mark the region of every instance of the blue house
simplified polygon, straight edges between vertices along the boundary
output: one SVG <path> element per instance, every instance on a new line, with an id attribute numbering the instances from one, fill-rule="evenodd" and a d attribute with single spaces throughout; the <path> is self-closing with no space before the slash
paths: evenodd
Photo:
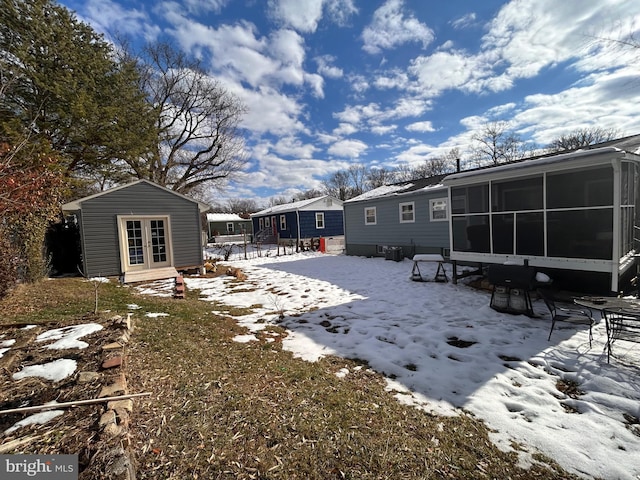
<path id="1" fill-rule="evenodd" d="M 275 243 L 279 240 L 284 240 L 288 243 L 295 240 L 296 244 L 316 238 L 344 235 L 343 214 L 343 202 L 335 197 L 326 195 L 319 197 L 286 204 L 273 206 L 251 215 L 255 240 L 267 243 Z"/>

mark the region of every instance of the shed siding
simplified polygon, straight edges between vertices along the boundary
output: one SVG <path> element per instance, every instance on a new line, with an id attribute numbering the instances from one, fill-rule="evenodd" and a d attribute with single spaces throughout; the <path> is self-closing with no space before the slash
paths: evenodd
<path id="1" fill-rule="evenodd" d="M 447 191 L 442 189 L 431 192 L 420 192 L 409 195 L 397 196 L 390 198 L 383 197 L 351 203 L 347 201 L 344 206 L 346 252 L 350 255 L 373 255 L 377 254 L 376 246 L 403 246 L 405 255 L 412 255 L 416 253 L 439 253 L 445 248 L 449 248 L 449 221 L 430 221 L 429 200 L 447 197 Z M 415 221 L 411 223 L 400 223 L 399 214 L 399 204 L 414 201 L 414 215 Z M 376 207 L 376 225 L 365 225 L 365 208 Z"/>
<path id="2" fill-rule="evenodd" d="M 120 274 L 120 258 L 117 215 L 148 215 L 169 216 L 174 266 L 181 267 L 200 265 L 202 261 L 202 252 L 200 226 L 200 218 L 198 204 L 146 183 L 140 183 L 82 202 L 82 224 L 84 244 L 84 263 L 87 276 L 111 276 Z"/>

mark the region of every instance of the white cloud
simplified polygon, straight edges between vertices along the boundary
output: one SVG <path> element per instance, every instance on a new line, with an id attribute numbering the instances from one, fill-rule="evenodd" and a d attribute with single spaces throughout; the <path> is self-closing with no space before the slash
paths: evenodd
<path id="1" fill-rule="evenodd" d="M 110 32 L 116 31 L 121 34 L 135 36 L 142 36 L 145 40 L 150 42 L 155 40 L 159 36 L 161 29 L 155 24 L 153 24 L 146 11 L 137 9 L 126 9 L 121 5 L 111 0 L 89 0 L 85 3 L 82 18 L 86 17 L 86 22 L 91 24 L 97 31 L 104 34 L 108 37 Z"/>
<path id="2" fill-rule="evenodd" d="M 328 150 L 328 154 L 334 155 L 338 157 L 357 158 L 365 151 L 367 150 L 367 145 L 363 142 L 359 140 L 347 139 L 345 140 L 341 140 L 332 145 Z"/>
<path id="3" fill-rule="evenodd" d="M 397 125 L 377 125 L 379 126 L 374 126 L 371 128 L 371 132 L 377 135 L 383 135 L 388 134 L 396 130 L 397 129 Z"/>
<path id="4" fill-rule="evenodd" d="M 323 55 L 315 58 L 315 60 L 318 65 L 318 73 L 326 77 L 335 79 L 343 77 L 344 73 L 342 69 L 331 64 L 335 61 L 335 57 L 331 55 Z"/>
<path id="5" fill-rule="evenodd" d="M 274 17 L 289 26 L 307 34 L 315 31 L 322 16 L 322 12 L 323 0 L 309 0 L 302 2 L 298 0 L 269 0 L 269 10 Z"/>
<path id="6" fill-rule="evenodd" d="M 323 77 L 317 74 L 305 74 L 304 76 L 305 82 L 309 83 L 312 87 L 312 95 L 317 98 L 324 98 L 324 81 Z"/>
<path id="7" fill-rule="evenodd" d="M 359 131 L 357 127 L 350 123 L 347 123 L 341 122 L 338 127 L 334 129 L 332 133 L 338 137 L 342 136 L 346 136 L 350 135 Z"/>
<path id="8" fill-rule="evenodd" d="M 622 135 L 640 132 L 640 119 L 637 114 L 636 101 L 640 92 L 640 84 L 634 66 L 612 72 L 604 72 L 592 75 L 587 83 L 553 94 L 537 94 L 526 97 L 523 109 L 511 118 L 515 127 L 525 133 L 531 134 L 535 141 L 544 145 L 560 135 L 568 133 L 579 128 L 598 127 L 608 129 L 622 129 Z"/>
<path id="9" fill-rule="evenodd" d="M 392 71 L 386 72 L 382 75 L 377 77 L 374 81 L 374 87 L 381 89 L 405 89 L 409 84 L 409 80 L 408 76 L 405 71 L 399 69 L 395 69 Z"/>
<path id="10" fill-rule="evenodd" d="M 463 29 L 468 27 L 473 24 L 476 20 L 476 14 L 472 12 L 450 22 L 454 29 Z"/>
<path id="11" fill-rule="evenodd" d="M 184 3 L 187 7 L 189 11 L 194 13 L 213 12 L 220 12 L 231 0 L 184 0 Z"/>
<path id="12" fill-rule="evenodd" d="M 420 42 L 425 49 L 433 40 L 435 35 L 431 29 L 411 15 L 407 16 L 402 10 L 404 5 L 402 0 L 388 0 L 375 11 L 371 24 L 365 28 L 362 34 L 363 44 L 363 49 L 370 54 L 377 54 L 385 50 L 394 48 L 402 44 L 412 42 Z"/>
<path id="13" fill-rule="evenodd" d="M 352 75 L 354 74 L 348 76 L 348 80 L 350 84 L 352 89 L 356 94 L 360 95 L 364 93 L 369 89 L 370 85 L 368 79 L 363 75 Z"/>
<path id="14" fill-rule="evenodd" d="M 338 25 L 343 26 L 347 24 L 350 17 L 358 13 L 358 9 L 354 6 L 354 0 L 326 0 L 326 8 L 332 21 Z"/>
<path id="15" fill-rule="evenodd" d="M 487 67 L 481 63 L 479 58 L 457 51 L 439 51 L 429 56 L 420 56 L 414 59 L 408 69 L 409 73 L 417 79 L 418 85 L 414 88 L 419 91 L 426 97 L 438 96 L 444 90 L 456 88 L 464 89 L 471 79 L 488 74 Z"/>
<path id="16" fill-rule="evenodd" d="M 416 122 L 410 124 L 405 127 L 405 129 L 414 132 L 434 132 L 435 130 L 433 126 L 431 121 L 422 121 Z"/>
<path id="17" fill-rule="evenodd" d="M 351 15 L 358 12 L 352 0 L 270 0 L 268 4 L 269 11 L 272 16 L 284 24 L 304 33 L 311 33 L 315 32 L 323 16 L 323 8 L 327 9 L 329 19 L 340 26 L 346 24 Z"/>
<path id="18" fill-rule="evenodd" d="M 237 95 L 245 104 L 249 106 L 248 111 L 243 117 L 241 126 L 254 134 L 271 133 L 275 135 L 286 135 L 306 130 L 304 125 L 298 118 L 302 111 L 302 107 L 295 99 L 272 88 L 264 87 L 254 90 L 244 89 L 241 85 L 228 83 L 229 90 Z"/>

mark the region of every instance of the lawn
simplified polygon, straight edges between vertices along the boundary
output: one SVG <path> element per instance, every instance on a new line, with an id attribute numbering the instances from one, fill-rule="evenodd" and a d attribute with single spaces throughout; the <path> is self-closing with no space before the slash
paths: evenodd
<path id="1" fill-rule="evenodd" d="M 234 316 L 248 313 L 252 309 L 234 311 L 199 299 L 198 291 L 190 289 L 186 300 L 145 296 L 113 282 L 99 286 L 99 315 L 126 314 L 134 304 L 134 331 L 128 350 L 126 370 L 130 392 L 150 392 L 151 396 L 136 400 L 132 417 L 129 444 L 136 458 L 138 478 L 186 479 L 191 478 L 321 479 L 332 478 L 572 478 L 555 464 L 539 456 L 529 469 L 519 468 L 516 452 L 503 453 L 490 442 L 486 427 L 470 415 L 439 416 L 401 404 L 385 387 L 384 377 L 370 369 L 366 362 L 330 356 L 309 363 L 282 349 L 283 328 L 273 325 L 256 333 L 258 341 L 241 343 L 233 339 L 248 332 L 235 321 Z M 78 322 L 95 309 L 93 284 L 79 279 L 57 279 L 20 287 L 0 302 L 1 325 Z M 86 459 L 96 454 L 97 446 L 61 441 L 59 453 L 81 453 Z M 54 425 L 31 426 L 26 434 L 32 435 L 53 429 L 64 429 L 62 419 Z M 42 444 L 35 443 L 20 451 L 37 454 Z M 345 366 L 352 374 L 340 379 L 335 373 Z M 82 429 L 94 431 L 98 426 L 84 422 Z M 79 478 L 98 478 L 88 469 Z M 68 418 L 78 428 L 77 416 Z M 162 312 L 168 316 L 146 316 Z"/>

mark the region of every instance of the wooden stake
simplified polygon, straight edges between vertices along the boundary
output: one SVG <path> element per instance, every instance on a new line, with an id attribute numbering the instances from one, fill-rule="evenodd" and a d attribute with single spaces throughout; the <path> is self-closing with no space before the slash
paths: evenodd
<path id="1" fill-rule="evenodd" d="M 69 402 L 65 402 L 61 403 L 27 407 L 4 410 L 0 410 L 0 414 L 19 413 L 48 410 L 73 407 L 79 405 L 86 405 L 121 400 L 144 396 L 149 396 L 152 392 L 146 392 L 144 393 L 130 394 L 126 395 L 107 397 Z"/>

